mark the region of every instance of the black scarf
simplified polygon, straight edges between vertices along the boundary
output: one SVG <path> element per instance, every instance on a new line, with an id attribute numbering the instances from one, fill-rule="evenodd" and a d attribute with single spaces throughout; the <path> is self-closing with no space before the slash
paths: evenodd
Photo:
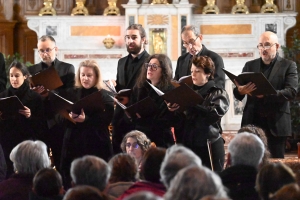
<path id="1" fill-rule="evenodd" d="M 201 86 L 193 85 L 193 90 L 194 90 L 204 98 L 207 96 L 208 93 L 209 95 L 209 91 L 213 86 L 214 88 L 215 84 L 214 80 L 209 80 L 205 85 Z"/>
<path id="2" fill-rule="evenodd" d="M 11 85 L 8 89 L 8 96 L 14 96 L 14 95 L 18 97 L 20 100 L 23 99 L 23 98 L 29 90 L 30 90 L 29 85 L 27 81 L 23 81 L 25 82 L 18 88 L 13 88 Z"/>

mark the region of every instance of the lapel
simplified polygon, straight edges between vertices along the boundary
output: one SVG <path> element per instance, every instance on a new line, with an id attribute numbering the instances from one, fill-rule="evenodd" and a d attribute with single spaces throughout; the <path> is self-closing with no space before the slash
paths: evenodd
<path id="1" fill-rule="evenodd" d="M 261 68 L 261 59 L 257 59 L 255 62 L 257 63 L 255 63 L 251 66 L 250 67 L 252 68 L 247 70 L 249 71 L 257 73 L 260 73 L 261 71 L 260 72 Z"/>
<path id="2" fill-rule="evenodd" d="M 275 77 L 275 73 L 276 75 L 277 73 L 280 68 L 282 60 L 282 58 L 278 56 L 276 61 L 274 65 L 270 75 L 268 79 L 271 83 L 272 79 Z"/>

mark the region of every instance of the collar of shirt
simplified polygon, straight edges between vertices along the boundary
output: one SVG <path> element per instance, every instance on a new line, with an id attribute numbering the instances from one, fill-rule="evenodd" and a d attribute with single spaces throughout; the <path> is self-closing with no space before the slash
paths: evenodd
<path id="1" fill-rule="evenodd" d="M 42 63 L 42 69 L 47 69 L 49 67 L 46 63 L 42 62 L 41 65 Z M 54 66 L 56 61 L 56 57 L 55 59 L 51 64 L 51 66 Z"/>

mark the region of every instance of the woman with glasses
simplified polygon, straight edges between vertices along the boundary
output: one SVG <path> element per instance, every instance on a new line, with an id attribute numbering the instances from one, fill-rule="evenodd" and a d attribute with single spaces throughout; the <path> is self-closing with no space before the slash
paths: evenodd
<path id="1" fill-rule="evenodd" d="M 96 108 L 93 110 L 85 110 L 82 108 L 80 113 L 74 113 L 70 112 L 69 116 L 77 123 L 75 124 L 67 120 L 64 121 L 67 127 L 64 136 L 63 146 L 61 162 L 62 175 L 67 184 L 71 183 L 69 174 L 71 162 L 76 158 L 86 155 L 95 155 L 107 161 L 112 157 L 112 147 L 108 127 L 112 119 L 114 110 L 112 99 L 109 96 L 110 92 L 104 89 L 101 72 L 98 63 L 94 60 L 85 60 L 80 63 L 75 78 L 75 88 L 69 90 L 67 99 L 75 103 L 79 100 L 87 96 L 99 91 L 101 92 L 104 104 L 104 109 Z"/>
<path id="2" fill-rule="evenodd" d="M 133 90 L 129 103 L 131 105 L 140 101 L 148 97 L 152 98 L 154 100 L 156 107 L 152 109 L 158 111 L 146 117 L 141 117 L 138 112 L 135 116 L 131 116 L 132 123 L 134 124 L 134 129 L 144 132 L 150 140 L 160 147 L 168 147 L 174 144 L 174 139 L 171 131 L 171 127 L 174 126 L 176 120 L 172 118 L 173 113 L 168 111 L 167 105 L 161 97 L 153 90 L 149 84 L 150 83 L 165 93 L 173 89 L 175 87 L 171 84 L 172 74 L 172 67 L 171 60 L 164 54 L 153 54 L 147 59 L 145 64 L 141 71 Z"/>

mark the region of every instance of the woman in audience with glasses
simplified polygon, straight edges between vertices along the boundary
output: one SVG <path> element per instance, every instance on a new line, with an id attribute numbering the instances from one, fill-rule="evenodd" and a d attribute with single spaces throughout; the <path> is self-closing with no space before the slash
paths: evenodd
<path id="1" fill-rule="evenodd" d="M 67 99 L 73 102 L 75 102 L 96 92 L 100 92 L 102 96 L 103 108 L 98 107 L 98 108 L 86 110 L 83 107 L 79 113 L 69 113 L 69 116 L 77 123 L 75 124 L 66 119 L 65 121 L 67 128 L 64 137 L 62 156 L 61 163 L 62 175 L 65 181 L 65 186 L 68 187 L 66 184 L 70 184 L 71 179 L 69 173 L 71 163 L 73 159 L 87 155 L 95 155 L 107 161 L 112 157 L 112 147 L 108 127 L 112 119 L 114 110 L 113 101 L 109 96 L 110 92 L 104 89 L 101 72 L 98 63 L 94 60 L 85 60 L 80 63 L 75 78 L 75 88 L 69 91 Z M 101 102 L 94 102 L 95 104 Z"/>
<path id="2" fill-rule="evenodd" d="M 171 82 L 172 76 L 172 65 L 171 61 L 167 55 L 161 54 L 153 54 L 147 59 L 134 87 L 131 97 L 129 101 L 129 105 L 132 105 L 148 97 L 150 97 L 154 102 L 152 109 L 153 113 L 149 113 L 149 115 L 143 116 L 136 112 L 136 116 L 130 116 L 136 130 L 144 132 L 151 141 L 157 146 L 166 148 L 174 144 L 174 140 L 171 128 L 176 122 L 175 118 L 172 118 L 173 114 L 172 112 L 169 112 L 166 104 L 163 98 L 160 97 L 149 84 L 150 83 L 163 92 L 167 92 L 173 89 L 174 87 Z"/>

